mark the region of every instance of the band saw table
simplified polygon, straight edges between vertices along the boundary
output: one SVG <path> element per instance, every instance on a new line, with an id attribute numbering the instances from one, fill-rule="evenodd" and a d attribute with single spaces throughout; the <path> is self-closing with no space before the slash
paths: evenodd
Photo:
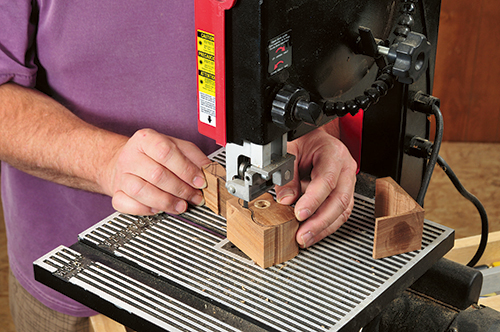
<path id="1" fill-rule="evenodd" d="M 453 246 L 454 231 L 444 226 L 425 220 L 422 250 L 377 260 L 372 259 L 374 220 L 374 200 L 356 192 L 354 210 L 348 221 L 336 232 L 310 248 L 301 251 L 296 258 L 279 265 L 263 270 L 225 239 L 225 220 L 205 207 L 196 207 L 179 216 L 165 214 L 143 217 L 115 213 L 79 235 L 76 243 L 70 247 L 61 246 L 37 260 L 34 264 L 36 279 L 45 284 L 137 331 L 358 331 L 375 317 L 389 303 L 416 280 Z M 218 152 L 212 159 L 224 164 L 224 152 Z"/>

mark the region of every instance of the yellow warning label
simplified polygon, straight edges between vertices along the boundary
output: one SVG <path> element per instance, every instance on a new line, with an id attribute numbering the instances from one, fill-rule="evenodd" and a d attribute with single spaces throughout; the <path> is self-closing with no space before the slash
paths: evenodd
<path id="1" fill-rule="evenodd" d="M 216 100 L 215 102 L 216 90 L 215 55 L 215 40 L 214 35 L 200 30 L 197 30 L 197 52 L 198 70 L 199 104 L 199 113 L 200 121 L 215 127 L 216 125 Z"/>
<path id="2" fill-rule="evenodd" d="M 197 60 L 198 60 L 198 76 L 199 91 L 215 96 L 215 52 L 214 35 L 203 31 L 198 30 L 197 38 L 198 52 Z"/>

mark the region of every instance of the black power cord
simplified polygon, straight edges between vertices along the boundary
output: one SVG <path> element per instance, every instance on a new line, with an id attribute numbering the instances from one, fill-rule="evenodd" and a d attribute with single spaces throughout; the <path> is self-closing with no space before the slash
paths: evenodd
<path id="1" fill-rule="evenodd" d="M 431 107 L 432 113 L 435 117 L 436 123 L 436 130 L 434 143 L 432 147 L 431 153 L 426 168 L 422 182 L 422 184 L 417 197 L 417 203 L 421 206 L 423 206 L 425 196 L 433 173 L 434 167 L 437 161 L 439 156 L 439 152 L 443 136 L 444 127 L 443 122 L 443 118 L 439 108 L 435 102 Z"/>
<path id="2" fill-rule="evenodd" d="M 442 168 L 454 185 L 455 187 L 462 196 L 474 204 L 480 215 L 481 219 L 481 234 L 480 243 L 476 252 L 472 259 L 468 262 L 467 266 L 474 267 L 477 263 L 483 254 L 485 250 L 488 240 L 489 226 L 488 219 L 486 211 L 484 207 L 478 198 L 465 189 L 454 172 L 442 157 L 438 155 L 437 161 L 440 167 Z"/>
<path id="3" fill-rule="evenodd" d="M 485 251 L 488 239 L 489 225 L 487 214 L 481 202 L 463 186 L 456 175 L 451 168 L 439 154 L 443 133 L 443 119 L 439 107 L 439 99 L 419 92 L 412 95 L 410 106 L 413 110 L 421 112 L 428 115 L 433 114 L 436 120 L 436 133 L 434 143 L 419 137 L 414 137 L 409 140 L 406 151 L 409 154 L 418 157 L 428 159 L 426 169 L 422 180 L 422 184 L 417 197 L 417 203 L 422 206 L 436 162 L 444 171 L 460 194 L 465 198 L 474 204 L 480 215 L 481 219 L 481 236 L 480 243 L 476 252 L 472 259 L 466 265 L 471 267 L 475 266 Z"/>

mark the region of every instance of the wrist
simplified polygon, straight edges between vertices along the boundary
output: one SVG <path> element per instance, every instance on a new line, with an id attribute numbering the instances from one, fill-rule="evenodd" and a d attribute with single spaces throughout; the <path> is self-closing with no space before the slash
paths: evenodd
<path id="1" fill-rule="evenodd" d="M 95 181 L 98 187 L 99 192 L 112 197 L 115 192 L 114 188 L 115 188 L 116 167 L 115 166 L 122 150 L 129 139 L 125 136 L 109 132 L 105 137 L 102 143 L 107 147 L 101 151 L 107 151 L 101 155 L 102 160 L 96 168 L 96 177 Z"/>

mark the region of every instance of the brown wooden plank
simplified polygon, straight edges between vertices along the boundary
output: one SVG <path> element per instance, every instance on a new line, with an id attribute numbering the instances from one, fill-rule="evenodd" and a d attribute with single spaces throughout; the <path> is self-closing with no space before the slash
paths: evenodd
<path id="1" fill-rule="evenodd" d="M 480 143 L 444 142 L 441 148 L 440 154 L 447 162 L 458 177 L 465 188 L 482 202 L 490 220 L 490 232 L 500 231 L 500 143 Z M 425 200 L 426 218 L 430 220 L 455 229 L 455 238 L 462 238 L 480 234 L 481 230 L 480 216 L 475 206 L 460 195 L 442 169 L 435 168 Z"/>
<path id="2" fill-rule="evenodd" d="M 463 139 L 466 131 L 470 107 L 470 94 L 474 70 L 475 42 L 479 25 L 480 1 L 474 2 L 466 0 L 443 0 L 441 4 L 441 13 L 439 30 L 434 83 L 434 95 L 441 99 L 441 106 L 446 126 L 444 139 L 456 141 Z"/>
<path id="3" fill-rule="evenodd" d="M 462 264 L 467 264 L 474 255 L 480 242 L 480 235 L 478 235 L 455 240 L 455 247 L 444 257 L 446 258 Z M 487 248 L 477 264 L 478 265 L 489 265 L 500 260 L 500 231 L 489 233 Z"/>
<path id="4" fill-rule="evenodd" d="M 473 75 L 472 79 L 473 81 L 471 93 L 471 114 L 469 118 L 465 140 L 477 142 L 500 142 L 500 104 L 498 103 L 499 91 L 500 64 L 498 60 L 500 57 L 500 27 L 497 22 L 500 15 L 500 3 L 496 0 L 483 0 L 477 3 L 481 4 L 480 21 L 479 28 L 477 34 L 476 52 Z"/>
<path id="5" fill-rule="evenodd" d="M 500 295 L 495 295 L 497 296 L 492 296 L 479 299 L 479 304 L 489 307 L 495 310 L 500 311 Z"/>
<path id="6" fill-rule="evenodd" d="M 442 0 L 441 12 L 433 94 L 441 100 L 441 107 L 445 123 L 444 140 L 455 141 L 500 142 L 500 106 L 496 101 L 498 92 L 496 78 L 500 76 L 500 64 L 497 60 L 500 55 L 499 41 L 500 31 L 496 19 L 500 13 L 500 7 L 497 0 L 480 0 L 476 1 L 462 0 Z"/>

